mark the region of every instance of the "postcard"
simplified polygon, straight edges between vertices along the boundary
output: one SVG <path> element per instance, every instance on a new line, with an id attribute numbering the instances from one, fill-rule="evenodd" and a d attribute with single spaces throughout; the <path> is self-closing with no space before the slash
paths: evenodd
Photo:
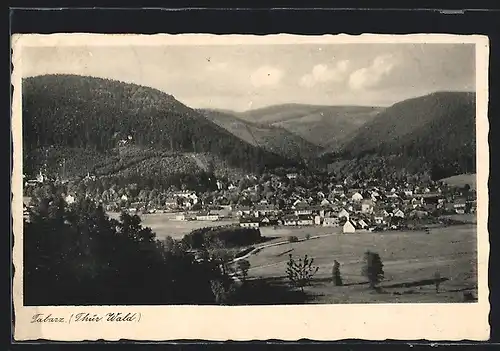
<path id="1" fill-rule="evenodd" d="M 13 157 L 12 188 L 15 340 L 81 341 L 126 339 L 140 341 L 201 340 L 387 340 L 485 340 L 489 339 L 488 241 L 488 75 L 489 41 L 485 36 L 432 34 L 398 35 L 223 35 L 191 34 L 123 35 L 70 33 L 45 35 L 27 34 L 12 36 L 13 88 L 12 119 Z"/>

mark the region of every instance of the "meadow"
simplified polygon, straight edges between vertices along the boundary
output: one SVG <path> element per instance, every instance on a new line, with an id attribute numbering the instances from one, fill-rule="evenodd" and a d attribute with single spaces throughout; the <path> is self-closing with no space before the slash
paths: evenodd
<path id="1" fill-rule="evenodd" d="M 141 220 L 141 224 L 145 227 L 150 227 L 155 232 L 158 239 L 162 240 L 168 236 L 170 236 L 174 239 L 182 239 L 185 234 L 189 234 L 193 230 L 205 227 L 216 226 L 221 226 L 236 223 L 237 220 L 204 221 L 180 221 L 175 219 L 176 215 L 175 213 L 158 213 L 154 214 L 139 214 Z M 107 213 L 112 218 L 118 219 L 120 214 L 118 213 Z"/>
<path id="2" fill-rule="evenodd" d="M 308 256 L 314 259 L 314 263 L 319 269 L 310 286 L 305 288 L 307 302 L 312 303 L 380 303 L 425 302 L 429 303 L 448 302 L 463 302 L 465 293 L 471 293 L 473 297 L 477 297 L 477 265 L 476 224 L 464 224 L 431 228 L 429 233 L 422 231 L 406 231 L 362 232 L 342 235 L 342 228 L 320 227 L 260 227 L 261 235 L 267 239 L 264 243 L 255 245 L 261 249 L 245 258 L 250 262 L 249 278 L 252 282 L 265 281 L 280 285 L 288 285 L 285 272 L 289 254 L 296 259 Z M 186 234 L 197 228 L 230 224 L 236 221 L 177 221 L 174 214 L 140 214 L 143 225 L 149 227 L 162 239 L 169 235 L 175 239 L 180 239 Z M 377 252 L 382 259 L 385 276 L 380 285 L 382 292 L 376 293 L 369 290 L 366 278 L 361 275 L 364 253 L 368 250 Z M 344 286 L 334 286 L 331 281 L 332 268 L 334 260 L 338 260 Z M 441 278 L 439 293 L 435 291 L 434 277 L 437 271 Z M 288 237 L 292 235 L 303 241 L 288 243 Z M 117 218 L 120 214 L 110 213 L 110 217 Z"/>
<path id="3" fill-rule="evenodd" d="M 314 263 L 319 269 L 313 280 L 312 285 L 304 289 L 313 303 L 422 302 L 463 302 L 464 293 L 470 292 L 473 296 L 477 296 L 477 274 L 476 225 L 457 225 L 432 229 L 429 233 L 414 231 L 401 232 L 397 231 L 370 233 L 334 234 L 315 239 L 265 248 L 247 258 L 251 265 L 248 276 L 252 279 L 271 280 L 286 282 L 285 272 L 289 254 L 298 259 L 306 254 L 314 259 Z M 379 253 L 384 265 L 385 278 L 381 284 L 383 293 L 376 293 L 369 291 L 366 278 L 361 275 L 363 254 L 367 249 Z M 334 260 L 339 262 L 344 286 L 334 286 L 331 282 L 331 273 Z M 440 292 L 435 293 L 434 275 L 438 271 L 441 277 Z"/>

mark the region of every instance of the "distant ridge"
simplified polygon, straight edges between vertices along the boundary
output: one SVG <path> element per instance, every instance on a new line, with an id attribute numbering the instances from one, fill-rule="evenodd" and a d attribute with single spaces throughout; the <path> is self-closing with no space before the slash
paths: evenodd
<path id="1" fill-rule="evenodd" d="M 291 103 L 289 104 L 275 105 L 244 112 L 235 112 L 234 115 L 241 119 L 250 122 L 275 126 L 283 128 L 322 148 L 327 147 L 331 148 L 342 142 L 361 126 L 372 119 L 376 114 L 385 108 L 380 107 L 360 106 L 330 106 L 297 104 Z"/>
<path id="2" fill-rule="evenodd" d="M 261 147 L 269 151 L 291 159 L 301 160 L 316 157 L 321 148 L 309 142 L 297 135 L 277 126 L 258 123 L 241 119 L 230 113 L 223 112 L 220 110 L 206 110 L 198 110 L 207 118 L 230 132 L 241 139 L 255 146 Z"/>

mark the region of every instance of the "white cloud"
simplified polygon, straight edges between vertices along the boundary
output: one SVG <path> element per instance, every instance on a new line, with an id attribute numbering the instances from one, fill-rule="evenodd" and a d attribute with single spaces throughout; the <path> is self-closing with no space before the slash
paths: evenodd
<path id="1" fill-rule="evenodd" d="M 341 82 L 345 80 L 350 64 L 349 60 L 343 60 L 338 62 L 335 66 L 331 68 L 325 64 L 318 64 L 314 66 L 311 72 L 302 76 L 299 82 L 301 85 L 309 88 L 312 87 L 318 83 L 329 82 Z"/>
<path id="2" fill-rule="evenodd" d="M 365 67 L 357 70 L 352 73 L 349 78 L 349 86 L 354 90 L 359 90 L 368 89 L 376 86 L 386 77 L 390 74 L 398 63 L 397 59 L 394 55 L 389 54 L 377 56 L 369 67 Z"/>
<path id="3" fill-rule="evenodd" d="M 261 66 L 251 74 L 250 78 L 251 82 L 254 87 L 273 86 L 278 84 L 281 80 L 283 76 L 283 71 L 277 68 L 270 66 Z"/>

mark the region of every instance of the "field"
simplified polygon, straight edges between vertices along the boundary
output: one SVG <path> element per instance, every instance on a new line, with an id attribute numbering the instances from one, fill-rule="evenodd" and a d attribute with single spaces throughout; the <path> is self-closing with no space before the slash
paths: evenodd
<path id="1" fill-rule="evenodd" d="M 476 268 L 476 227 L 472 225 L 459 225 L 432 229 L 429 234 L 422 232 L 396 232 L 341 234 L 333 234 L 320 238 L 265 248 L 247 258 L 251 264 L 249 276 L 254 279 L 280 281 L 285 282 L 285 269 L 289 254 L 296 258 L 302 257 L 306 254 L 315 259 L 314 263 L 320 268 L 311 286 L 305 289 L 309 299 L 314 303 L 419 302 L 463 302 L 464 292 L 470 292 L 477 297 Z M 381 284 L 382 294 L 369 291 L 365 278 L 361 276 L 362 260 L 365 250 L 375 251 L 380 254 L 384 266 L 385 278 Z M 344 286 L 333 286 L 330 278 L 334 259 L 339 261 Z M 435 293 L 434 275 L 437 270 L 442 279 L 439 293 Z"/>
<path id="2" fill-rule="evenodd" d="M 181 239 L 184 235 L 189 233 L 193 230 L 200 228 L 214 226 L 219 226 L 237 223 L 238 219 L 215 221 L 181 221 L 175 220 L 176 213 L 161 213 L 157 214 L 139 214 L 143 226 L 151 228 L 156 234 L 158 239 L 162 239 L 169 235 L 175 239 Z M 306 227 L 279 227 L 275 229 L 272 227 L 260 227 L 261 235 L 269 238 L 268 242 L 273 242 L 282 241 L 289 236 L 293 235 L 299 238 L 305 238 L 307 234 L 316 235 L 328 234 L 340 231 L 340 228 Z M 110 218 L 119 219 L 119 213 L 108 212 Z"/>
<path id="3" fill-rule="evenodd" d="M 442 227 L 432 228 L 429 234 L 422 231 L 393 231 L 370 233 L 341 234 L 341 228 L 307 227 L 260 227 L 261 234 L 268 239 L 265 243 L 256 245 L 261 249 L 245 258 L 252 264 L 249 273 L 250 282 L 266 282 L 266 285 L 257 285 L 255 295 L 271 285 L 280 286 L 272 301 L 263 296 L 252 302 L 256 304 L 265 303 L 320 303 L 385 303 L 422 302 L 431 303 L 464 301 L 464 293 L 472 293 L 473 298 L 477 297 L 477 274 L 476 225 L 471 223 Z M 175 221 L 175 214 L 141 214 L 142 224 L 153 229 L 160 240 L 169 235 L 176 239 L 180 239 L 194 229 L 209 226 L 225 225 L 235 221 L 218 221 L 214 222 L 194 221 Z M 305 287 L 305 295 L 295 296 L 300 300 L 290 300 L 285 273 L 289 253 L 298 259 L 306 254 L 314 259 L 314 264 L 320 268 L 314 277 L 311 286 Z M 381 284 L 382 291 L 377 293 L 369 290 L 366 279 L 361 275 L 363 254 L 367 249 L 380 254 L 384 267 L 385 276 Z M 344 286 L 334 286 L 331 282 L 331 273 L 334 259 L 339 262 Z M 304 240 L 308 234 L 313 238 L 295 243 L 288 243 L 287 238 L 292 235 Z M 437 271 L 440 275 L 441 281 L 439 293 L 435 291 L 434 276 Z M 110 212 L 110 217 L 117 218 L 118 214 Z"/>
<path id="4" fill-rule="evenodd" d="M 447 178 L 440 180 L 451 186 L 462 187 L 463 187 L 467 184 L 470 185 L 471 189 L 477 190 L 476 179 L 476 174 L 459 174 L 461 175 L 457 175 Z"/>
<path id="5" fill-rule="evenodd" d="M 213 221 L 181 221 L 175 220 L 176 213 L 162 213 L 158 214 L 140 214 L 143 227 L 150 227 L 156 234 L 158 239 L 162 240 L 168 236 L 170 236 L 175 239 L 181 239 L 185 234 L 189 234 L 193 230 L 200 228 L 212 226 L 220 226 L 235 223 L 235 220 Z M 120 213 L 107 213 L 112 218 L 118 219 Z"/>

